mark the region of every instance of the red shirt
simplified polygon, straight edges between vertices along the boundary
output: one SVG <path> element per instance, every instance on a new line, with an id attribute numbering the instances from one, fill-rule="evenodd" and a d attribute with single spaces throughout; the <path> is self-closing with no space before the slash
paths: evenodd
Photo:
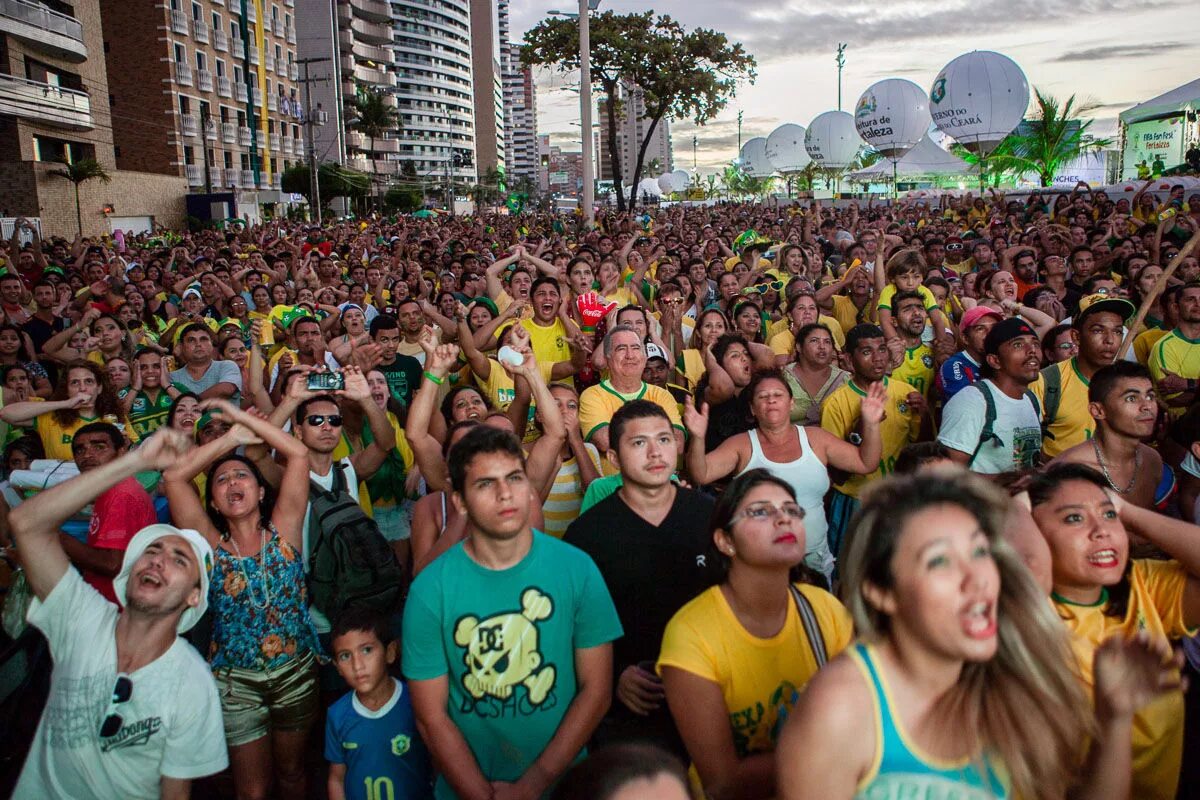
<path id="1" fill-rule="evenodd" d="M 124 551 L 133 537 L 143 528 L 157 522 L 157 517 L 151 497 L 134 478 L 130 477 L 120 482 L 105 492 L 95 501 L 87 535 L 87 544 L 91 547 Z M 84 580 L 111 602 L 118 603 L 113 590 L 111 578 L 87 571 L 83 571 Z"/>

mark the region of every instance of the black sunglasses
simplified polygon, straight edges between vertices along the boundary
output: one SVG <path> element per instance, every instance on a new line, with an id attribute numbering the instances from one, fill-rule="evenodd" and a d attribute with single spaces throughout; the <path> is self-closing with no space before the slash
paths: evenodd
<path id="1" fill-rule="evenodd" d="M 343 419 L 342 415 L 338 414 L 320 415 L 322 414 L 314 414 L 306 416 L 305 420 L 307 424 L 313 427 L 320 427 L 324 422 L 328 421 L 331 427 L 341 427 L 343 423 Z"/>
<path id="2" fill-rule="evenodd" d="M 127 702 L 131 699 L 133 686 L 132 681 L 127 675 L 118 674 L 113 690 L 110 705 L 114 706 Z M 102 723 L 100 730 L 100 738 L 108 738 L 114 736 L 120 731 L 123 725 L 123 717 L 114 711 L 106 716 Z"/>

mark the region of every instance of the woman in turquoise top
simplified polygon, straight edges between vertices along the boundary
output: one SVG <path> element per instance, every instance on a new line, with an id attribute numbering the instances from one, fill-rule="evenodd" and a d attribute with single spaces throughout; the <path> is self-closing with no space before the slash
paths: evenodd
<path id="1" fill-rule="evenodd" d="M 794 710 L 777 747 L 780 797 L 789 800 L 952 796 L 964 800 L 1018 797 L 1028 800 L 1064 797 L 1083 758 L 1082 746 L 1092 730 L 1092 713 L 1075 670 L 1067 638 L 1046 597 L 1003 536 L 1007 498 L 997 488 L 961 470 L 887 479 L 870 487 L 842 557 L 843 599 L 853 616 L 860 641 L 816 676 Z"/>
<path id="2" fill-rule="evenodd" d="M 218 686 L 237 797 L 266 797 L 275 778 L 278 797 L 305 797 L 304 757 L 307 735 L 319 707 L 315 659 L 320 647 L 308 613 L 302 552 L 302 529 L 310 486 L 307 446 L 264 419 L 247 413 L 222 400 L 207 400 L 200 405 L 233 425 L 227 433 L 190 452 L 162 476 L 174 524 L 199 531 L 211 543 L 215 556 L 208 600 L 213 617 L 213 634 L 208 656 Z M 230 452 L 239 447 L 264 444 L 286 458 L 277 498 L 249 457 Z M 203 506 L 191 482 L 194 477 L 207 468 L 206 502 Z"/>

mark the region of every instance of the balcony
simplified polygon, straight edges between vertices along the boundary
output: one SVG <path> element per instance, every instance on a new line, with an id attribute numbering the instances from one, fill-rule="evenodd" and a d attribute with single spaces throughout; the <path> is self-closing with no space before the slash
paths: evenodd
<path id="1" fill-rule="evenodd" d="M 228 122 L 221 122 L 222 138 L 225 143 L 232 144 L 236 143 L 237 139 L 237 127 L 234 123 Z"/>
<path id="2" fill-rule="evenodd" d="M 290 8 L 294 7 L 295 3 L 295 0 L 285 0 L 285 6 Z"/>
<path id="3" fill-rule="evenodd" d="M 216 142 L 218 137 L 217 130 L 217 123 L 212 118 L 208 118 L 205 125 L 204 136 L 205 140 L 211 142 Z"/>
<path id="4" fill-rule="evenodd" d="M 202 165 L 194 164 L 190 164 L 185 167 L 187 181 L 189 187 L 200 187 L 204 185 L 204 170 Z"/>
<path id="5" fill-rule="evenodd" d="M 250 45 L 249 50 L 249 58 L 251 64 L 257 66 L 260 62 L 259 48 L 255 45 Z"/>
<path id="6" fill-rule="evenodd" d="M 285 135 L 280 139 L 280 150 L 283 155 L 291 155 L 293 151 L 291 138 Z"/>
<path id="7" fill-rule="evenodd" d="M 295 81 L 299 79 L 299 65 L 294 62 L 288 64 L 288 76 L 290 80 Z"/>
<path id="8" fill-rule="evenodd" d="M 183 114 L 179 116 L 182 135 L 188 138 L 193 138 L 199 136 L 199 124 L 197 116 L 193 114 Z"/>
<path id="9" fill-rule="evenodd" d="M 244 41 L 241 37 L 230 36 L 230 53 L 237 58 L 241 59 L 244 53 Z"/>
<path id="10" fill-rule="evenodd" d="M 250 146 L 252 140 L 251 129 L 245 126 L 241 126 L 238 130 L 238 144 L 245 147 Z"/>
<path id="11" fill-rule="evenodd" d="M 182 86 L 193 86 L 193 74 L 190 65 L 180 62 L 175 62 L 175 81 Z"/>
<path id="12" fill-rule="evenodd" d="M 273 25 L 272 18 L 264 15 L 264 17 L 261 26 L 264 33 L 270 33 L 273 29 Z"/>
<path id="13" fill-rule="evenodd" d="M 352 41 L 350 49 L 354 56 L 359 59 L 373 61 L 379 64 L 392 64 L 394 60 L 393 51 L 384 47 L 373 46 L 359 41 Z"/>
<path id="14" fill-rule="evenodd" d="M 255 173 L 253 170 L 241 170 L 241 177 L 240 181 L 243 188 L 254 188 L 256 184 Z"/>
<path id="15" fill-rule="evenodd" d="M 197 87 L 200 91 L 213 92 L 214 85 L 213 74 L 207 70 L 197 70 L 196 74 Z"/>
<path id="16" fill-rule="evenodd" d="M 256 8 L 254 1 L 246 3 L 246 7 L 248 14 L 246 18 L 248 22 L 253 23 L 257 21 Z M 230 6 L 232 12 L 241 16 L 241 11 L 240 4 L 236 3 Z"/>
<path id="17" fill-rule="evenodd" d="M 73 63 L 83 62 L 88 57 L 87 49 L 83 42 L 82 24 L 73 17 L 54 11 L 40 4 L 26 0 L 0 0 L 0 32 L 14 36 L 59 59 Z"/>
<path id="18" fill-rule="evenodd" d="M 229 98 L 232 96 L 232 86 L 228 77 L 224 76 L 217 76 L 217 92 L 220 97 Z"/>
<path id="19" fill-rule="evenodd" d="M 216 190 L 224 186 L 223 180 L 225 175 L 220 167 L 211 167 L 209 168 L 211 186 Z"/>
<path id="20" fill-rule="evenodd" d="M 287 79 L 289 72 L 289 66 L 287 61 L 283 57 L 276 59 L 276 73 L 280 78 Z"/>
<path id="21" fill-rule="evenodd" d="M 380 46 L 391 43 L 392 39 L 391 28 L 384 24 L 369 22 L 359 19 L 353 19 L 350 24 L 350 28 L 359 40 L 368 44 Z"/>
<path id="22" fill-rule="evenodd" d="M 359 64 L 356 64 L 353 70 L 354 79 L 358 82 L 374 86 L 389 87 L 396 87 L 397 79 L 395 74 L 388 71 L 376 69 Z"/>
<path id="23" fill-rule="evenodd" d="M 274 190 L 279 191 L 281 190 L 281 171 L 273 171 L 271 181 L 271 186 Z"/>
<path id="24" fill-rule="evenodd" d="M 224 185 L 230 188 L 239 188 L 240 184 L 240 178 L 241 174 L 239 171 L 232 168 L 226 168 L 224 176 L 225 180 Z"/>
<path id="25" fill-rule="evenodd" d="M 267 94 L 267 105 L 268 111 L 274 112 L 278 112 L 278 107 L 277 96 L 273 94 Z"/>
<path id="26" fill-rule="evenodd" d="M 292 26 L 286 26 L 285 29 L 286 40 L 289 44 L 296 45 L 297 43 L 297 36 L 295 28 Z"/>
<path id="27" fill-rule="evenodd" d="M 382 0 L 350 0 L 350 5 L 355 16 L 365 20 L 375 22 L 390 23 L 391 19 L 390 5 Z"/>
<path id="28" fill-rule="evenodd" d="M 86 93 L 49 84 L 0 73 L 0 115 L 11 115 L 34 120 L 45 124 L 83 130 L 93 129 L 94 124 L 90 108 L 90 99 Z"/>
<path id="29" fill-rule="evenodd" d="M 223 30 L 219 28 L 214 28 L 212 32 L 212 44 L 215 50 L 222 52 L 229 52 L 229 38 L 227 33 Z"/>
<path id="30" fill-rule="evenodd" d="M 192 23 L 193 29 L 193 36 L 198 43 L 208 44 L 210 40 L 209 35 L 209 28 L 206 22 L 201 20 L 193 19 Z"/>
<path id="31" fill-rule="evenodd" d="M 234 83 L 235 96 L 235 100 L 240 103 L 246 103 L 248 100 L 248 93 L 244 83 Z"/>
<path id="32" fill-rule="evenodd" d="M 269 136 L 270 149 L 273 151 L 280 151 L 280 135 L 277 133 L 270 133 Z"/>
<path id="33" fill-rule="evenodd" d="M 257 87 L 251 87 L 251 102 L 256 107 L 261 107 L 262 103 L 262 91 Z"/>
<path id="34" fill-rule="evenodd" d="M 271 72 L 275 71 L 275 59 L 274 55 L 269 52 L 265 54 L 264 64 L 266 71 Z"/>
<path id="35" fill-rule="evenodd" d="M 181 10 L 170 10 L 170 26 L 172 31 L 177 34 L 186 36 L 189 30 L 188 23 L 188 16 Z"/>

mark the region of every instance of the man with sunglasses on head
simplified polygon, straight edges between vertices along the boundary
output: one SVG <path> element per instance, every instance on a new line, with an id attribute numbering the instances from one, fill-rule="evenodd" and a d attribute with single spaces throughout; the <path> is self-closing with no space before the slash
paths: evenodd
<path id="1" fill-rule="evenodd" d="M 24 798 L 164 798 L 174 800 L 190 797 L 191 780 L 223 771 L 228 763 L 219 701 L 211 670 L 195 649 L 179 636 L 198 621 L 206 609 L 212 550 L 199 533 L 159 523 L 144 527 L 129 543 L 113 587 L 125 611 L 105 599 L 72 568 L 59 540 L 59 529 L 70 516 L 137 472 L 162 470 L 179 459 L 190 445 L 184 433 L 164 428 L 153 435 L 141 447 L 38 494 L 12 511 L 9 521 L 29 586 L 35 596 L 27 617 L 46 637 L 54 663 L 49 697 L 13 797 Z"/>

